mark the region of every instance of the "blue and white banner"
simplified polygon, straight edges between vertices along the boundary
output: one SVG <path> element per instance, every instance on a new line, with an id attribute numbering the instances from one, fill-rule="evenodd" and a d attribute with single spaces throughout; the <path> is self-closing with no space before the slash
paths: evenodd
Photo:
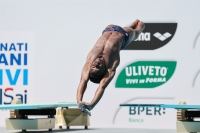
<path id="1" fill-rule="evenodd" d="M 13 99 L 16 98 L 20 99 L 22 102 L 24 104 L 33 102 L 34 98 L 34 90 L 33 86 L 34 72 L 34 32 L 30 31 L 1 31 L 0 34 L 0 105 L 10 104 Z M 1 111 L 0 115 L 1 119 L 3 119 L 7 118 L 9 114 L 6 110 Z M 4 124 L 4 120 L 0 121 L 0 126 Z"/>

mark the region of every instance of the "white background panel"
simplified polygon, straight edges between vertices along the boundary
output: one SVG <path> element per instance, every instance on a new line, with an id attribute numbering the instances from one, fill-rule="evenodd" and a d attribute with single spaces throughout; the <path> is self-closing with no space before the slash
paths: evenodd
<path id="1" fill-rule="evenodd" d="M 34 84 L 31 86 L 34 87 L 34 94 L 27 94 L 34 97 L 34 103 L 51 102 L 64 102 L 76 101 L 76 93 L 80 78 L 82 68 L 85 62 L 86 56 L 101 34 L 104 28 L 109 24 L 115 24 L 123 26 L 127 26 L 137 18 L 147 23 L 177 23 L 177 29 L 174 36 L 168 44 L 156 50 L 142 50 L 120 51 L 121 62 L 117 70 L 115 77 L 107 88 L 103 97 L 97 106 L 92 110 L 91 127 L 118 127 L 151 128 L 175 128 L 175 120 L 176 116 L 174 110 L 169 110 L 164 116 L 148 116 L 144 114 L 138 117 L 145 119 L 143 123 L 134 122 L 130 124 L 127 119 L 128 112 L 124 108 L 120 110 L 116 118 L 117 123 L 113 123 L 114 114 L 119 107 L 119 104 L 135 97 L 158 98 L 173 98 L 170 100 L 143 100 L 144 103 L 177 103 L 179 99 L 183 99 L 190 103 L 195 103 L 199 104 L 200 78 L 197 74 L 200 70 L 199 55 L 200 57 L 200 29 L 199 27 L 200 19 L 199 15 L 200 11 L 200 1 L 196 0 L 180 0 L 176 1 L 172 0 L 163 1 L 157 0 L 128 0 L 124 1 L 116 0 L 87 0 L 83 1 L 79 0 L 45 0 L 41 1 L 31 0 L 28 1 L 24 0 L 12 1 L 14 0 L 0 0 L 0 31 L 33 31 L 34 33 L 34 63 Z M 177 61 L 177 66 L 174 74 L 168 82 L 154 89 L 115 89 L 115 82 L 118 75 L 124 67 L 136 61 L 141 60 L 170 60 Z M 84 97 L 84 101 L 89 102 L 91 101 L 98 86 L 90 83 Z M 0 124 L 4 125 L 4 120 L 0 120 Z M 197 77 L 193 86 L 195 75 Z M 137 100 L 133 102 L 141 102 Z M 154 119 L 157 122 L 153 123 Z"/>

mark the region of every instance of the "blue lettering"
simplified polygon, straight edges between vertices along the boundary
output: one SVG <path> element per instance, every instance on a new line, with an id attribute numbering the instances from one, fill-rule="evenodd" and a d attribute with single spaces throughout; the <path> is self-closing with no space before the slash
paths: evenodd
<path id="1" fill-rule="evenodd" d="M 29 50 L 28 49 L 28 45 L 29 44 L 25 43 L 25 51 Z"/>
<path id="2" fill-rule="evenodd" d="M 11 99 L 10 102 L 4 102 L 4 104 L 11 104 L 12 100 L 13 100 L 13 96 L 9 95 L 4 93 L 4 96 L 10 98 Z"/>
<path id="3" fill-rule="evenodd" d="M 9 102 L 3 102 L 3 97 L 2 96 L 3 92 L 1 88 L 0 89 L 0 105 L 5 104 L 11 104 L 11 103 L 14 98 L 12 95 L 6 94 L 6 92 L 11 91 L 15 90 L 12 88 L 6 88 L 4 94 L 5 97 L 9 99 Z M 22 103 L 26 104 L 27 102 L 27 90 L 24 90 L 24 96 L 21 94 L 16 94 L 16 98 L 20 99 L 22 102 Z"/>
<path id="4" fill-rule="evenodd" d="M 10 65 L 13 65 L 14 59 L 17 65 L 21 65 L 21 54 L 18 54 L 18 60 L 14 54 L 10 54 Z"/>
<path id="5" fill-rule="evenodd" d="M 0 54 L 0 64 L 3 64 L 8 65 L 8 62 L 7 62 L 5 54 Z"/>
<path id="6" fill-rule="evenodd" d="M 2 105 L 2 89 L 0 89 L 0 105 Z"/>
<path id="7" fill-rule="evenodd" d="M 11 44 L 5 43 L 0 43 L 0 51 L 22 51 L 24 49 L 26 52 L 28 49 L 28 43 L 22 43 L 18 42 L 20 43 L 9 43 Z"/>
<path id="8" fill-rule="evenodd" d="M 11 73 L 9 69 L 6 69 L 6 73 L 8 77 L 10 84 L 11 85 L 16 85 L 16 83 L 17 81 L 21 70 L 19 69 L 17 69 L 13 80 L 11 74 Z"/>
<path id="9" fill-rule="evenodd" d="M 129 110 L 129 114 L 131 115 L 135 115 L 136 113 L 136 108 L 134 107 L 130 107 Z"/>
<path id="10" fill-rule="evenodd" d="M 19 44 L 19 51 L 21 51 L 21 45 L 22 47 L 23 43 L 17 43 L 18 46 Z"/>
<path id="11" fill-rule="evenodd" d="M 10 55 L 10 63 L 9 61 L 10 65 L 14 65 L 15 62 L 17 65 L 22 65 L 21 61 L 23 56 L 24 56 L 24 59 L 23 64 L 25 65 L 29 64 L 27 63 L 28 61 L 28 54 L 27 53 L 21 54 L 15 54 L 11 53 Z M 0 64 L 9 65 L 7 60 L 8 57 L 8 60 L 9 58 L 8 56 L 7 59 L 6 56 L 5 54 L 0 54 Z"/>
<path id="12" fill-rule="evenodd" d="M 149 112 L 152 110 L 147 107 L 146 110 L 146 115 L 151 115 L 153 114 Z"/>
<path id="13" fill-rule="evenodd" d="M 5 51 L 7 51 L 7 43 L 5 43 L 5 45 L 2 43 L 0 43 L 0 50 L 1 52 L 3 48 Z"/>
<path id="14" fill-rule="evenodd" d="M 0 70 L 0 85 L 4 84 L 3 83 L 3 72 L 1 68 Z"/>
<path id="15" fill-rule="evenodd" d="M 12 42 L 9 50 L 10 52 L 11 50 L 16 51 L 15 44 L 13 43 Z"/>
<path id="16" fill-rule="evenodd" d="M 143 107 L 138 107 L 138 115 L 140 115 L 140 112 L 143 112 L 145 108 Z"/>
<path id="17" fill-rule="evenodd" d="M 161 108 L 154 108 L 154 114 L 155 116 L 158 112 L 159 115 L 161 115 L 160 110 L 161 112 Z M 157 109 L 158 109 L 158 110 L 157 111 Z M 157 113 L 156 114 L 156 112 L 157 112 Z"/>
<path id="18" fill-rule="evenodd" d="M 25 93 L 24 98 L 25 96 L 24 101 L 25 105 L 27 102 L 27 93 L 26 95 L 27 91 L 26 89 L 24 92 Z"/>
<path id="19" fill-rule="evenodd" d="M 27 65 L 27 56 L 29 55 L 25 54 L 24 55 L 24 65 Z"/>
<path id="20" fill-rule="evenodd" d="M 28 69 L 24 69 L 23 72 L 23 85 L 28 85 Z"/>
<path id="21" fill-rule="evenodd" d="M 17 69 L 15 72 L 14 76 L 12 76 L 11 71 L 10 69 L 6 69 L 5 72 L 6 70 L 6 74 L 8 78 L 10 85 L 16 85 L 17 81 L 18 81 L 19 75 L 21 71 L 21 69 Z M 28 69 L 23 69 L 23 85 L 28 85 Z M 4 70 L 0 69 L 0 85 L 3 85 L 3 78 L 4 80 L 3 75 L 3 71 Z"/>

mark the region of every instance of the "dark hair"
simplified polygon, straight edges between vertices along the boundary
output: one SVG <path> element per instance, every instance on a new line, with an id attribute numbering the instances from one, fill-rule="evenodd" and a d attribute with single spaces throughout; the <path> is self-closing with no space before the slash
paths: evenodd
<path id="1" fill-rule="evenodd" d="M 102 78 L 98 77 L 89 77 L 89 78 L 91 82 L 99 84 Z"/>
<path id="2" fill-rule="evenodd" d="M 106 72 L 107 71 L 97 71 L 93 72 L 95 71 L 90 71 L 89 75 L 89 79 L 91 82 L 99 84 L 102 79 L 104 76 Z"/>

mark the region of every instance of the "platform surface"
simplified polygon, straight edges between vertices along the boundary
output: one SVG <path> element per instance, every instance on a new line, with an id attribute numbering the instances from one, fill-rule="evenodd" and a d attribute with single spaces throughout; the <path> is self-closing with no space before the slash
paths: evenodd
<path id="1" fill-rule="evenodd" d="M 126 128 L 90 128 L 86 130 L 84 129 L 76 128 L 72 128 L 74 129 L 68 129 L 70 130 L 65 129 L 59 130 L 61 129 L 54 129 L 50 132 L 46 130 L 41 130 L 35 131 L 37 130 L 31 131 L 28 130 L 26 133 L 177 133 L 175 129 L 142 129 Z M 12 131 L 13 130 L 9 131 L 4 128 L 5 127 L 0 127 L 0 133 L 23 133 L 20 130 Z"/>
<path id="2" fill-rule="evenodd" d="M 78 105 L 77 103 L 73 102 L 62 102 L 58 103 L 49 103 L 33 104 L 16 104 L 4 105 L 0 105 L 0 110 L 4 110 L 6 109 L 10 110 L 15 109 L 40 109 L 51 108 L 66 107 L 77 107 Z"/>
<path id="3" fill-rule="evenodd" d="M 186 104 L 120 104 L 121 107 L 154 107 L 163 108 L 167 108 L 182 109 L 200 109 L 200 105 L 196 105 Z"/>

